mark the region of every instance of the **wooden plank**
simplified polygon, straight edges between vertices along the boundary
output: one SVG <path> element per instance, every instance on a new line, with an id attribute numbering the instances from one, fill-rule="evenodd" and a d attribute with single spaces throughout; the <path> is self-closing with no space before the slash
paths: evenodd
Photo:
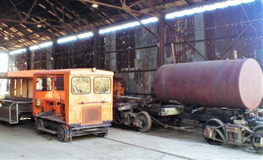
<path id="1" fill-rule="evenodd" d="M 28 79 L 22 79 L 22 97 L 27 98 L 28 96 Z"/>
<path id="2" fill-rule="evenodd" d="M 22 87 L 21 79 L 16 79 L 16 97 L 21 97 Z"/>
<path id="3" fill-rule="evenodd" d="M 28 79 L 28 96 L 26 97 L 30 98 L 33 98 L 33 79 Z"/>

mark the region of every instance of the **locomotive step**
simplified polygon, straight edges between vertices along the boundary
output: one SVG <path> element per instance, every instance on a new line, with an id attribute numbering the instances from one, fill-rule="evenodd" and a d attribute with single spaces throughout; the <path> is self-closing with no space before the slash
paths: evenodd
<path id="1" fill-rule="evenodd" d="M 13 124 L 17 124 L 18 122 L 17 121 L 12 119 L 11 122 L 12 123 L 10 123 L 9 118 L 0 117 L 0 121 L 8 122 L 8 123 Z"/>
<path id="2" fill-rule="evenodd" d="M 55 131 L 44 128 L 38 128 L 38 130 L 46 132 L 52 134 L 57 134 L 57 132 Z"/>

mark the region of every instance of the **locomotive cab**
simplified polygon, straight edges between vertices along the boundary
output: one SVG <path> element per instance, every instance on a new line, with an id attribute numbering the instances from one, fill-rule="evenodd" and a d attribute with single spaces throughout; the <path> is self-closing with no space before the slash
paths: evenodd
<path id="1" fill-rule="evenodd" d="M 104 136 L 107 134 L 110 123 L 112 121 L 113 81 L 113 72 L 100 70 L 84 69 L 67 69 L 63 70 L 52 70 L 35 73 L 33 79 L 34 86 L 33 109 L 33 114 L 35 117 L 35 124 L 38 133 L 47 132 L 53 134 L 57 134 L 60 141 L 68 141 L 74 136 L 78 136 L 90 134 L 96 134 L 100 136 Z"/>

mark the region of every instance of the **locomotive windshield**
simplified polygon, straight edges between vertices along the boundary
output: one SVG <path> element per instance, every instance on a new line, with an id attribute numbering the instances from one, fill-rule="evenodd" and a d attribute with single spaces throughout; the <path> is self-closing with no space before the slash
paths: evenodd
<path id="1" fill-rule="evenodd" d="M 52 78 L 50 77 L 38 77 L 37 80 L 36 90 L 39 91 L 51 91 L 52 89 Z"/>
<path id="2" fill-rule="evenodd" d="M 110 84 L 111 86 L 110 82 L 110 78 L 106 77 L 108 78 L 102 77 L 95 77 L 94 80 L 94 93 L 101 94 L 110 93 Z"/>
<path id="3" fill-rule="evenodd" d="M 90 93 L 91 88 L 90 85 L 91 85 L 90 78 L 86 76 L 84 77 L 73 77 L 72 80 L 72 90 L 71 88 L 72 94 L 86 94 Z"/>
<path id="4" fill-rule="evenodd" d="M 56 77 L 55 80 L 55 89 L 58 91 L 63 91 L 64 89 L 64 78 L 62 77 Z"/>

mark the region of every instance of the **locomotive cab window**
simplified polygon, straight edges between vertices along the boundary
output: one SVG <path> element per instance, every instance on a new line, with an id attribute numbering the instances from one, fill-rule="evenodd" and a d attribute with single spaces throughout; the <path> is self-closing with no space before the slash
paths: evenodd
<path id="1" fill-rule="evenodd" d="M 111 85 L 110 81 L 110 78 L 108 77 L 95 77 L 94 80 L 94 93 L 99 94 L 111 93 L 110 92 Z"/>
<path id="2" fill-rule="evenodd" d="M 56 77 L 55 80 L 55 89 L 58 91 L 63 91 L 64 89 L 64 78 L 62 77 Z"/>
<path id="3" fill-rule="evenodd" d="M 86 94 L 90 93 L 91 87 L 90 88 L 91 84 L 90 84 L 91 82 L 89 77 L 73 77 L 72 80 L 72 89 L 71 87 L 72 94 Z"/>
<path id="4" fill-rule="evenodd" d="M 52 89 L 52 78 L 50 77 L 38 77 L 37 80 L 36 90 L 39 91 L 51 91 Z"/>

